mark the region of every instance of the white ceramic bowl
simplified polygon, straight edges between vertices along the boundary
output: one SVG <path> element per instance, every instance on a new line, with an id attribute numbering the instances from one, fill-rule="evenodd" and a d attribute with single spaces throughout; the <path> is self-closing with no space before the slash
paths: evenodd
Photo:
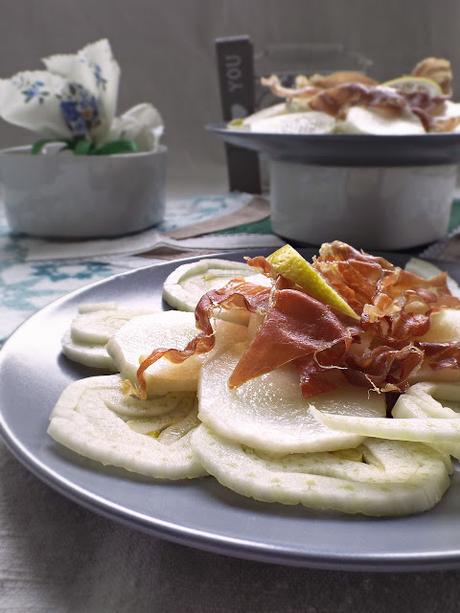
<path id="1" fill-rule="evenodd" d="M 46 154 L 30 155 L 30 147 L 19 147 L 0 151 L 0 180 L 2 184 L 7 219 L 12 231 L 40 237 L 69 238 L 83 238 L 112 237 L 140 231 L 158 223 L 163 219 L 165 207 L 166 167 L 167 148 L 162 145 L 157 151 L 105 156 L 76 156 L 71 153 L 57 153 L 52 151 Z"/>
<path id="2" fill-rule="evenodd" d="M 404 167 L 344 167 L 301 164 L 272 160 L 270 169 L 272 224 L 276 234 L 298 243 L 315 244 L 339 239 L 362 248 L 389 250 L 405 249 L 433 242 L 446 235 L 457 178 L 457 165 Z"/>

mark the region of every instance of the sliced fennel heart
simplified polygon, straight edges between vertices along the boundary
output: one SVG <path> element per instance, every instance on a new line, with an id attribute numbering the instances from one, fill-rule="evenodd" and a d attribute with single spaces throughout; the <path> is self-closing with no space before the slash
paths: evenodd
<path id="1" fill-rule="evenodd" d="M 147 417 L 128 419 L 126 422 L 131 429 L 142 434 L 148 434 L 153 435 L 160 440 L 160 435 L 166 430 L 170 429 L 177 433 L 177 439 L 184 435 L 193 427 L 198 425 L 197 416 L 197 405 L 194 398 L 192 403 L 184 402 L 171 411 L 162 413 L 158 415 L 146 418 Z M 191 424 L 188 429 L 183 430 L 182 426 L 179 428 L 173 428 L 178 424 L 184 423 Z"/>
<path id="2" fill-rule="evenodd" d="M 329 414 L 319 410 L 312 406 L 310 408 L 311 413 L 321 424 L 340 432 L 384 439 L 393 440 L 419 442 L 436 445 L 440 444 L 460 444 L 460 420 L 456 418 L 452 419 L 427 417 L 426 419 L 412 418 L 401 419 L 375 418 L 356 416 L 348 416 Z"/>
<path id="3" fill-rule="evenodd" d="M 164 444 L 155 438 L 135 431 L 110 408 L 110 403 L 105 401 L 107 396 L 113 401 L 113 395 L 110 390 L 119 390 L 121 385 L 121 377 L 89 377 L 72 383 L 64 390 L 51 415 L 48 433 L 53 439 L 79 454 L 103 464 L 120 467 L 129 471 L 156 478 L 172 479 L 191 478 L 205 474 L 190 445 L 190 428 L 183 436 L 179 436 L 172 442 Z M 191 411 L 196 412 L 192 405 Z M 172 417 L 171 424 L 175 423 Z"/>
<path id="4" fill-rule="evenodd" d="M 136 373 L 141 360 L 149 355 L 154 349 L 167 348 L 183 349 L 198 333 L 193 313 L 177 311 L 163 311 L 155 314 L 137 317 L 126 324 L 112 336 L 107 346 L 107 350 L 124 378 L 129 379 L 134 385 L 136 382 Z M 145 376 L 148 396 L 181 391 L 193 391 L 197 389 L 198 377 L 205 356 L 193 356 L 179 364 L 174 364 L 163 357 L 146 370 Z M 230 322 L 216 321 L 216 347 L 222 347 L 229 343 L 241 341 L 247 337 L 247 328 Z"/>
<path id="5" fill-rule="evenodd" d="M 328 462 L 321 461 L 324 454 L 308 454 L 278 459 L 267 459 L 244 447 L 240 444 L 218 436 L 205 426 L 199 426 L 192 435 L 192 446 L 203 467 L 223 485 L 240 494 L 260 501 L 287 504 L 301 504 L 309 508 L 377 516 L 392 515 L 404 515 L 428 510 L 438 502 L 449 486 L 449 476 L 444 463 L 437 452 L 424 445 L 367 439 L 363 444 L 367 465 L 352 467 L 347 464 L 362 464 L 358 462 L 345 462 L 339 458 L 335 460 L 333 452 Z"/>
<path id="6" fill-rule="evenodd" d="M 206 292 L 223 287 L 233 278 L 242 278 L 259 285 L 269 286 L 270 282 L 264 275 L 255 273 L 249 266 L 243 263 L 219 259 L 204 259 L 192 263 L 179 266 L 166 279 L 163 286 L 163 299 L 171 306 L 176 309 L 186 311 L 194 311 L 199 300 Z M 218 317 L 239 324 L 247 324 L 248 318 L 248 313 L 241 311 L 227 311 L 223 310 Z"/>
<path id="7" fill-rule="evenodd" d="M 97 344 L 81 343 L 73 341 L 71 337 L 70 331 L 67 331 L 61 341 L 63 354 L 69 359 L 80 364 L 93 368 L 104 370 L 108 372 L 117 372 L 117 368 L 114 362 L 105 349 L 105 345 Z"/>
<path id="8" fill-rule="evenodd" d="M 384 396 L 372 395 L 369 399 L 366 390 L 353 386 L 307 400 L 302 397 L 297 372 L 290 366 L 278 369 L 248 382 L 236 389 L 229 389 L 227 381 L 244 349 L 244 343 L 229 347 L 209 357 L 203 365 L 198 391 L 200 419 L 218 434 L 255 448 L 278 454 L 342 449 L 357 446 L 363 439 L 358 435 L 338 432 L 322 425 L 310 415 L 309 404 L 313 402 L 324 411 L 342 414 L 378 416 L 384 416 L 386 411 Z"/>
<path id="9" fill-rule="evenodd" d="M 192 411 L 196 401 L 196 394 L 193 392 L 173 392 L 151 397 L 147 400 L 142 400 L 136 397 L 125 394 L 119 384 L 120 379 L 119 375 L 101 377 L 93 378 L 92 387 L 100 390 L 104 397 L 104 401 L 108 407 L 110 409 L 125 420 L 147 420 L 161 416 L 167 413 L 173 414 L 177 411 Z"/>
<path id="10" fill-rule="evenodd" d="M 408 389 L 406 393 L 399 398 L 394 407 L 392 413 L 395 418 L 417 418 L 424 419 L 428 417 L 446 419 L 456 419 L 460 418 L 460 414 L 439 402 L 439 399 L 449 402 L 456 403 L 460 401 L 460 386 L 453 384 L 426 382 L 417 384 Z M 435 447 L 460 460 L 460 444 L 439 443 Z"/>
<path id="11" fill-rule="evenodd" d="M 460 385 L 456 384 L 440 382 L 422 382 L 411 386 L 401 398 L 409 396 L 417 398 L 417 401 L 422 403 L 424 408 L 431 417 L 446 417 L 450 418 L 455 417 L 456 413 L 440 402 L 442 400 L 448 403 L 456 403 L 460 402 Z"/>

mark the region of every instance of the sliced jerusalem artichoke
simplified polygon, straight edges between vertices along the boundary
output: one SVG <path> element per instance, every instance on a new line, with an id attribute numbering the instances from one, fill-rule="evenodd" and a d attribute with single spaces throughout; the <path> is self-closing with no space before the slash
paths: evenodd
<path id="1" fill-rule="evenodd" d="M 362 436 L 337 431 L 324 426 L 314 419 L 309 410 L 311 403 L 329 414 L 366 415 L 373 417 L 383 417 L 386 412 L 384 396 L 368 395 L 364 388 L 349 386 L 333 392 L 306 399 L 302 397 L 296 370 L 288 365 L 249 381 L 236 389 L 229 389 L 227 381 L 246 346 L 240 343 L 209 357 L 204 364 L 200 377 L 199 390 L 199 418 L 208 426 L 221 435 L 252 447 L 276 454 L 333 450 L 354 447 L 362 442 Z"/>
<path id="2" fill-rule="evenodd" d="M 127 323 L 116 333 L 111 338 L 107 346 L 107 350 L 124 378 L 129 379 L 133 385 L 136 384 L 136 374 L 141 360 L 147 356 L 151 351 L 160 347 L 183 349 L 198 334 L 193 313 L 178 311 L 164 311 L 152 315 L 140 316 Z M 170 362 L 166 358 L 162 358 L 146 369 L 145 378 L 148 396 L 170 392 L 191 391 L 197 390 L 198 378 L 204 357 L 199 355 L 193 355 L 180 364 Z M 247 335 L 247 327 L 224 321 L 216 321 L 216 348 L 220 348 L 228 344 L 244 340 Z"/>

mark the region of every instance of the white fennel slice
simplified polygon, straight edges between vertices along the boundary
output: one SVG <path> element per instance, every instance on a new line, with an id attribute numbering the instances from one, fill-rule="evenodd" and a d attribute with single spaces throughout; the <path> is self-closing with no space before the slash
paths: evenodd
<path id="1" fill-rule="evenodd" d="M 198 334 L 193 313 L 177 311 L 163 311 L 155 314 L 137 317 L 126 324 L 112 336 L 106 347 L 123 377 L 129 379 L 132 383 L 136 383 L 136 375 L 141 359 L 147 357 L 154 349 L 183 348 Z M 197 389 L 199 373 L 205 356 L 194 355 L 180 364 L 175 364 L 162 357 L 145 371 L 148 396 L 180 391 L 193 391 Z M 247 327 L 224 321 L 215 321 L 216 337 L 216 349 L 245 339 L 247 335 Z"/>
<path id="2" fill-rule="evenodd" d="M 349 109 L 345 119 L 337 122 L 337 131 L 341 133 L 358 134 L 395 135 L 424 134 L 425 130 L 418 117 L 410 112 L 405 113 L 399 116 L 394 116 L 378 110 L 356 106 Z"/>
<path id="3" fill-rule="evenodd" d="M 226 487 L 241 495 L 265 502 L 276 502 L 289 505 L 302 504 L 307 508 L 377 516 L 405 515 L 425 511 L 433 507 L 440 499 L 449 486 L 450 479 L 444 463 L 436 451 L 424 445 L 367 439 L 362 446 L 364 462 L 345 460 L 334 454 L 309 454 L 288 456 L 278 459 L 264 457 L 238 443 L 221 437 L 202 425 L 192 434 L 192 446 L 204 469 Z"/>
<path id="4" fill-rule="evenodd" d="M 106 400 L 108 387 L 116 391 L 121 386 L 121 378 L 117 376 L 104 381 L 102 377 L 92 377 L 73 382 L 64 390 L 51 415 L 48 434 L 59 443 L 83 456 L 101 463 L 122 468 L 132 472 L 155 478 L 168 479 L 180 479 L 201 476 L 204 472 L 190 444 L 192 426 L 187 432 L 181 431 L 174 440 L 164 444 L 154 437 L 137 432 L 114 411 Z M 161 429 L 165 431 L 178 420 L 178 407 L 170 415 L 170 424 L 162 417 Z M 192 404 L 191 412 L 196 412 Z"/>
<path id="5" fill-rule="evenodd" d="M 197 406 L 195 402 L 192 407 L 186 402 L 183 407 L 181 406 L 168 413 L 164 413 L 155 417 L 131 419 L 126 422 L 133 431 L 143 434 L 147 434 L 163 442 L 164 442 L 163 434 L 169 433 L 171 442 L 173 442 L 188 432 L 200 423 L 197 417 Z"/>
<path id="6" fill-rule="evenodd" d="M 385 401 L 383 396 L 372 395 L 368 398 L 367 391 L 357 387 L 350 386 L 337 392 L 322 394 L 307 400 L 302 397 L 297 372 L 290 366 L 280 368 L 247 382 L 236 389 L 229 389 L 227 382 L 245 346 L 240 344 L 230 347 L 209 358 L 205 363 L 201 372 L 198 395 L 199 401 L 199 416 L 202 422 L 220 435 L 257 449 L 276 454 L 335 450 L 355 447 L 364 440 L 359 435 L 337 432 L 319 423 L 310 413 L 309 406 L 312 402 L 324 411 L 342 414 L 378 416 L 386 415 Z"/>
<path id="7" fill-rule="evenodd" d="M 254 269 L 243 263 L 220 259 L 204 259 L 193 263 L 181 265 L 168 276 L 163 285 L 163 299 L 171 306 L 176 309 L 186 311 L 194 311 L 199 300 L 206 292 L 223 287 L 233 278 L 242 278 L 259 285 L 269 286 L 270 282 L 265 275 L 254 273 Z M 246 325 L 249 317 L 247 312 L 240 310 L 227 310 L 223 309 L 215 313 L 219 318 Z"/>
<path id="8" fill-rule="evenodd" d="M 64 334 L 61 342 L 62 346 L 62 351 L 67 358 L 75 362 L 89 367 L 111 372 L 117 372 L 117 368 L 114 362 L 105 349 L 105 345 L 97 344 L 81 343 L 73 341 L 71 337 L 70 330 Z"/>
<path id="9" fill-rule="evenodd" d="M 392 413 L 395 418 L 417 418 L 424 419 L 428 417 L 446 419 L 456 419 L 460 418 L 460 414 L 448 406 L 445 406 L 445 403 L 450 404 L 458 407 L 460 402 L 460 385 L 455 384 L 428 382 L 416 384 L 410 387 L 404 395 L 400 396 L 393 409 Z M 460 460 L 460 444 L 445 444 L 439 443 L 436 448 Z M 440 400 L 445 402 L 441 403 Z"/>
<path id="10" fill-rule="evenodd" d="M 81 343 L 96 344 L 105 345 L 113 334 L 129 321 L 135 317 L 147 314 L 151 314 L 153 310 L 141 309 L 116 308 L 114 309 L 99 309 L 79 314 L 72 320 L 71 327 L 71 336 L 73 341 Z"/>
<path id="11" fill-rule="evenodd" d="M 196 394 L 193 392 L 173 392 L 151 397 L 147 400 L 143 400 L 125 393 L 120 384 L 120 375 L 92 377 L 92 389 L 96 389 L 100 391 L 108 408 L 124 419 L 146 421 L 153 418 L 177 411 L 191 411 L 196 402 Z"/>
<path id="12" fill-rule="evenodd" d="M 460 404 L 460 385 L 455 383 L 433 382 L 422 382 L 414 385 L 409 388 L 405 395 L 415 396 L 419 399 L 427 402 L 426 409 L 435 411 L 431 415 L 434 417 L 448 417 L 452 414 L 450 409 L 439 402 L 441 400 L 449 403 Z"/>
<path id="13" fill-rule="evenodd" d="M 412 258 L 406 263 L 405 269 L 410 272 L 427 279 L 435 276 L 444 271 L 433 264 L 424 260 L 417 258 Z M 449 289 L 454 296 L 460 297 L 460 288 L 457 282 L 452 277 L 448 276 L 447 279 L 447 284 Z"/>
<path id="14" fill-rule="evenodd" d="M 321 411 L 311 405 L 311 413 L 320 423 L 339 432 L 357 434 L 361 436 L 403 441 L 420 442 L 437 446 L 441 444 L 455 445 L 460 444 L 460 421 L 457 417 L 447 418 L 432 417 L 420 418 L 373 418 L 358 416 L 351 416 L 335 415 Z M 402 399 L 400 397 L 398 403 L 412 402 L 412 397 Z"/>

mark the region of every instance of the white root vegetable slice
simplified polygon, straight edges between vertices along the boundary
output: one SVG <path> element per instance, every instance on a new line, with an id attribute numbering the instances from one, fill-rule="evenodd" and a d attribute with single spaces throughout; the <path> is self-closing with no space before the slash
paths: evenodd
<path id="1" fill-rule="evenodd" d="M 460 310 L 452 309 L 444 309 L 431 315 L 430 324 L 430 328 L 427 333 L 417 340 L 429 342 L 460 342 Z M 426 365 L 423 365 L 411 378 L 411 383 L 423 382 L 427 381 L 451 383 L 460 383 L 460 369 L 456 368 L 442 368 L 434 369 Z"/>
<path id="2" fill-rule="evenodd" d="M 242 122 L 242 127 L 249 127 L 256 122 L 262 119 L 266 119 L 287 113 L 288 111 L 286 103 L 283 102 L 263 109 L 245 118 Z M 234 127 L 230 125 L 230 127 Z"/>
<path id="3" fill-rule="evenodd" d="M 392 411 L 394 417 L 401 419 L 414 418 L 425 419 L 428 417 L 433 416 L 433 408 L 426 410 L 423 403 L 421 405 L 416 397 L 407 396 L 402 401 L 399 398 Z M 437 444 L 432 444 L 433 447 L 447 456 L 446 461 L 449 461 L 450 455 L 456 458 L 460 458 L 460 444 L 439 443 Z M 435 415 L 435 417 L 446 418 L 442 410 L 439 415 Z"/>
<path id="4" fill-rule="evenodd" d="M 167 428 L 163 429 L 159 435 L 158 440 L 163 444 L 168 445 L 175 442 L 179 438 L 184 436 L 189 432 L 198 427 L 201 423 L 198 418 L 197 413 L 197 405 L 195 405 L 195 410 L 190 412 L 181 419 L 179 420 L 174 420 Z"/>
<path id="5" fill-rule="evenodd" d="M 368 483 L 391 483 L 408 482 L 417 478 L 419 465 L 415 466 L 405 447 L 399 447 L 399 442 L 389 441 L 379 441 L 377 445 L 373 442 L 377 439 L 365 439 L 363 444 L 354 449 L 328 452 L 316 452 L 304 454 L 292 454 L 279 457 L 245 448 L 246 453 L 250 454 L 254 461 L 261 463 L 267 468 L 279 471 L 308 473 Z M 448 457 L 441 455 L 442 460 L 448 473 L 452 473 L 452 465 Z M 349 452 L 360 452 L 354 459 Z M 344 451 L 348 452 L 348 457 L 344 456 Z M 422 444 L 414 443 L 413 445 L 419 446 Z"/>
<path id="6" fill-rule="evenodd" d="M 119 375 L 108 376 L 93 378 L 92 387 L 98 389 L 104 397 L 104 401 L 111 410 L 124 419 L 129 420 L 147 420 L 161 416 L 166 413 L 172 413 L 176 411 L 191 411 L 195 405 L 196 399 L 196 394 L 192 392 L 174 392 L 152 397 L 147 400 L 142 400 L 132 396 L 124 394 L 119 384 L 120 380 Z"/>
<path id="7" fill-rule="evenodd" d="M 430 318 L 430 328 L 426 334 L 418 338 L 418 340 L 429 342 L 440 342 L 438 343 L 460 341 L 460 310 L 454 309 L 444 309 L 432 314 Z"/>
<path id="8" fill-rule="evenodd" d="M 428 417 L 424 419 L 412 418 L 400 419 L 376 418 L 336 415 L 326 413 L 311 406 L 310 410 L 312 415 L 322 424 L 339 432 L 356 434 L 362 436 L 393 440 L 419 442 L 435 445 L 444 444 L 460 444 L 460 419 L 452 419 Z"/>
<path id="9" fill-rule="evenodd" d="M 117 372 L 117 368 L 105 348 L 106 344 L 110 337 L 128 321 L 133 318 L 147 312 L 146 310 L 132 309 L 120 309 L 116 303 L 87 303 L 79 306 L 79 313 L 72 321 L 70 330 L 66 332 L 62 340 L 62 348 L 64 355 L 73 361 L 90 367 L 104 370 L 108 372 Z"/>
<path id="10" fill-rule="evenodd" d="M 439 402 L 438 399 L 442 399 L 448 402 L 456 403 L 460 401 L 460 385 L 450 384 L 426 382 L 424 383 L 419 383 L 409 388 L 406 393 L 399 398 L 394 407 L 392 412 L 394 417 L 399 418 L 418 418 L 423 419 L 430 417 L 445 419 L 451 419 L 460 418 L 460 414 Z M 436 448 L 460 460 L 460 444 L 437 444 Z"/>
<path id="11" fill-rule="evenodd" d="M 86 343 L 94 345 L 98 344 L 105 345 L 113 334 L 129 321 L 138 316 L 152 313 L 152 310 L 142 309 L 127 309 L 118 308 L 114 309 L 99 309 L 77 315 L 73 320 L 71 324 L 71 337 L 74 342 Z"/>
<path id="12" fill-rule="evenodd" d="M 460 402 L 460 385 L 456 384 L 439 382 L 422 382 L 411 386 L 401 398 L 409 396 L 415 396 L 418 403 L 421 403 L 423 407 L 431 417 L 445 417 L 450 418 L 458 416 L 456 412 L 441 403 L 440 400 L 455 404 Z"/>
<path id="13" fill-rule="evenodd" d="M 449 475 L 437 452 L 424 445 L 373 440 L 366 440 L 363 446 L 370 466 L 367 474 L 348 470 L 343 464 L 340 472 L 332 464 L 327 468 L 319 462 L 314 467 L 312 458 L 303 455 L 305 465 L 298 459 L 283 458 L 266 461 L 238 443 L 220 437 L 204 426 L 200 426 L 192 435 L 192 446 L 203 467 L 223 485 L 239 494 L 265 502 L 277 502 L 290 505 L 301 504 L 308 508 L 378 516 L 405 515 L 428 510 L 438 502 L 449 486 Z M 397 476 L 399 466 L 409 478 L 403 482 Z"/>
<path id="14" fill-rule="evenodd" d="M 48 433 L 53 439 L 81 455 L 104 464 L 120 467 L 129 471 L 156 478 L 171 479 L 191 478 L 203 475 L 204 472 L 190 445 L 191 431 L 166 446 L 152 437 L 136 432 L 110 408 L 106 400 L 106 388 L 118 390 L 121 384 L 121 377 L 93 377 L 76 381 L 66 388 L 59 399 L 51 415 Z"/>
<path id="15" fill-rule="evenodd" d="M 306 400 L 301 395 L 298 376 L 292 367 L 281 368 L 246 383 L 233 391 L 228 388 L 227 381 L 245 347 L 239 343 L 211 357 L 205 362 L 201 374 L 198 394 L 200 419 L 218 434 L 249 446 L 275 454 L 320 451 L 350 448 L 359 445 L 363 439 L 358 435 L 338 432 L 322 425 L 312 417 L 309 409 L 312 399 Z M 314 400 L 315 404 L 323 410 L 341 414 L 363 414 L 375 417 L 385 415 L 385 401 L 383 396 L 371 395 L 369 399 L 366 390 L 351 386 L 336 392 L 318 395 Z"/>
<path id="16" fill-rule="evenodd" d="M 205 259 L 179 266 L 167 277 L 163 287 L 163 299 L 171 306 L 176 309 L 186 311 L 194 311 L 199 300 L 206 292 L 223 287 L 232 279 L 241 277 L 260 285 L 269 286 L 270 282 L 263 274 L 254 274 L 254 270 L 244 263 L 218 259 Z M 248 319 L 248 313 L 244 311 L 233 310 L 229 311 L 221 310 L 219 318 L 246 326 Z"/>
<path id="17" fill-rule="evenodd" d="M 101 310 L 114 310 L 119 308 L 118 302 L 113 302 L 91 303 L 83 303 L 79 305 L 78 309 L 78 313 L 81 314 L 93 312 Z"/>
<path id="18" fill-rule="evenodd" d="M 432 314 L 430 329 L 420 340 L 429 342 L 441 342 L 460 341 L 460 311 L 455 309 L 444 309 L 436 313 Z M 450 382 L 460 381 L 460 373 L 459 369 L 433 369 L 427 366 L 422 366 L 417 372 L 415 376 L 411 377 L 411 382 L 424 381 L 443 381 Z M 424 278 L 430 278 L 442 272 L 438 267 L 424 260 L 416 258 L 411 258 L 406 265 L 405 269 Z M 457 282 L 452 278 L 448 276 L 447 280 L 447 284 L 451 292 L 455 296 L 460 297 L 460 288 Z"/>
<path id="19" fill-rule="evenodd" d="M 62 351 L 67 358 L 73 361 L 89 367 L 103 370 L 109 372 L 117 372 L 117 368 L 114 362 L 107 352 L 104 345 L 97 344 L 79 343 L 72 340 L 70 331 L 67 331 L 62 339 Z"/>
<path id="20" fill-rule="evenodd" d="M 378 110 L 364 107 L 354 106 L 348 110 L 345 120 L 337 122 L 337 131 L 342 133 L 359 134 L 394 135 L 417 134 L 424 134 L 425 130 L 418 117 L 410 112 L 408 112 L 398 117 L 390 116 Z"/>
<path id="21" fill-rule="evenodd" d="M 150 315 L 137 317 L 126 324 L 112 336 L 106 347 L 123 377 L 129 379 L 132 383 L 136 383 L 136 374 L 141 358 L 150 354 L 152 350 L 162 348 L 175 348 L 182 349 L 198 334 L 193 313 L 177 311 L 165 311 Z M 199 373 L 205 356 L 193 356 L 179 364 L 173 364 L 163 357 L 145 371 L 148 396 L 180 391 L 196 391 Z M 216 348 L 245 339 L 247 335 L 247 327 L 223 321 L 216 321 Z"/>
<path id="22" fill-rule="evenodd" d="M 269 117 L 260 118 L 254 121 L 248 126 L 251 132 L 291 134 L 327 134 L 333 132 L 336 127 L 336 120 L 330 115 L 320 111 L 310 111 L 303 112 L 295 112 Z"/>

